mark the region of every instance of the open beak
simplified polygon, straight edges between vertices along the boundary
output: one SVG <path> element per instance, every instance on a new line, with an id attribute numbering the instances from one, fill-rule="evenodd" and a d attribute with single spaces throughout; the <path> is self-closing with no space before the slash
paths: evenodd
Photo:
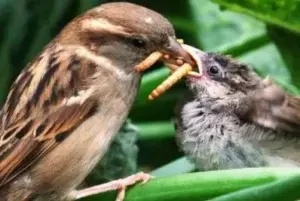
<path id="1" fill-rule="evenodd" d="M 162 60 L 169 68 L 169 64 L 177 67 L 183 65 L 184 63 L 188 64 L 193 67 L 197 64 L 195 62 L 194 60 L 190 55 L 182 46 L 176 39 L 169 37 L 169 46 L 159 51 L 156 51 L 152 53 L 144 60 L 136 66 L 135 67 L 135 71 L 140 72 L 144 71 L 154 65 L 157 61 Z"/>
<path id="2" fill-rule="evenodd" d="M 187 64 L 184 66 L 190 65 L 190 70 L 188 73 L 189 75 L 197 77 L 200 77 L 202 72 L 201 68 L 202 64 L 200 60 L 199 53 L 201 54 L 205 54 L 205 53 L 191 46 L 185 45 L 182 40 L 176 40 L 170 37 L 169 40 L 169 46 L 163 50 L 154 52 L 148 56 L 148 57 L 135 67 L 136 72 L 142 72 L 154 65 L 157 61 L 162 60 L 169 69 L 173 72 L 177 69 L 184 64 Z M 192 71 L 193 67 L 197 66 L 199 70 L 199 73 Z"/>
<path id="3" fill-rule="evenodd" d="M 165 64 L 171 71 L 173 74 L 170 76 L 151 93 L 148 98 L 151 100 L 159 96 L 174 85 L 178 81 L 185 76 L 191 76 L 200 78 L 202 71 L 201 65 L 202 67 L 201 57 L 199 57 L 199 53 L 204 53 L 197 49 L 188 45 L 182 44 L 173 38 L 169 37 L 169 46 L 163 50 L 154 52 L 137 66 L 135 66 L 135 71 L 141 72 L 149 68 L 155 63 L 159 60 L 162 60 Z M 192 71 L 196 67 L 198 66 L 199 72 Z"/>
<path id="4" fill-rule="evenodd" d="M 161 52 L 164 54 L 164 58 L 163 61 L 167 63 L 174 64 L 180 66 L 184 64 L 185 63 L 192 65 L 190 66 L 195 66 L 196 64 L 194 60 L 188 52 L 183 48 L 182 44 L 178 43 L 180 42 L 170 37 L 169 38 L 169 46 L 164 50 Z"/>
<path id="5" fill-rule="evenodd" d="M 187 75 L 190 75 L 196 77 L 201 77 L 203 73 L 202 71 L 203 63 L 202 61 L 207 55 L 208 54 L 192 46 L 186 45 L 187 44 L 182 44 L 182 46 L 186 52 L 188 52 L 191 57 L 192 57 L 196 64 L 195 67 L 197 67 L 198 73 L 194 71 L 192 71 Z"/>

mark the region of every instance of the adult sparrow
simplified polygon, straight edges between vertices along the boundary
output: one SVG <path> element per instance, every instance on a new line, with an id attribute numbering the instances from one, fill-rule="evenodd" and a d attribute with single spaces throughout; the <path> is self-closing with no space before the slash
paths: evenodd
<path id="1" fill-rule="evenodd" d="M 240 62 L 228 56 L 214 53 L 205 53 L 198 50 L 194 49 L 195 55 L 194 59 L 202 66 L 202 77 L 199 78 L 191 77 L 187 80 L 188 94 L 184 100 L 179 103 L 176 109 L 176 133 L 178 144 L 187 156 L 196 163 L 197 167 L 201 170 L 210 170 L 269 166 L 281 167 L 290 166 L 299 166 L 300 158 L 300 147 L 299 143 L 300 133 L 300 99 L 286 92 L 269 78 L 264 79 L 257 75 L 253 69 L 248 65 Z"/>
<path id="2" fill-rule="evenodd" d="M 147 180 L 147 176 L 141 173 L 123 180 L 116 181 L 89 189 L 79 191 L 75 190 L 104 154 L 113 138 L 126 118 L 138 91 L 141 75 L 134 70 L 134 66 L 142 62 L 153 52 L 160 52 L 168 55 L 169 63 L 178 59 L 188 62 L 192 62 L 189 55 L 176 40 L 173 28 L 169 21 L 159 14 L 146 8 L 128 3 L 108 3 L 90 10 L 72 21 L 50 42 L 36 59 L 27 66 L 13 84 L 1 112 L 0 141 L 0 201 L 56 201 L 76 199 L 97 192 L 115 189 L 122 189 L 118 199 L 123 199 L 126 185 L 132 184 L 138 180 Z"/>

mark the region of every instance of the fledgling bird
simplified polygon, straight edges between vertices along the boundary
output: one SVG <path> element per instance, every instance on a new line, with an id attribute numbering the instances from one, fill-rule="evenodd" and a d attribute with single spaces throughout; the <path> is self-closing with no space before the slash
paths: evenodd
<path id="1" fill-rule="evenodd" d="M 175 110 L 176 116 L 175 123 L 178 145 L 191 160 L 196 163 L 197 168 L 201 170 L 212 170 L 227 169 L 270 166 L 277 167 L 299 166 L 300 158 L 300 99 L 286 92 L 269 78 L 264 79 L 257 75 L 253 69 L 248 65 L 240 62 L 228 56 L 214 53 L 205 53 L 198 50 L 194 50 L 197 56 L 193 59 L 198 59 L 198 63 L 202 63 L 202 72 L 203 74 L 201 78 L 190 77 L 187 81 L 188 89 L 188 94 L 184 100 L 180 102 Z"/>
<path id="2" fill-rule="evenodd" d="M 110 143 L 126 118 L 136 96 L 140 81 L 141 75 L 133 69 L 153 52 L 161 52 L 170 56 L 170 62 L 180 59 L 186 62 L 192 61 L 190 56 L 176 40 L 174 30 L 169 21 L 159 14 L 146 8 L 131 3 L 108 3 L 90 10 L 76 18 L 65 27 L 52 42 L 50 42 L 36 59 L 26 67 L 11 87 L 9 94 L 1 112 L 0 141 L 0 201 L 61 201 L 77 199 L 97 192 L 120 189 L 119 200 L 123 199 L 126 186 L 141 180 L 148 180 L 147 175 L 141 173 L 125 179 L 83 190 L 77 191 L 76 188 L 93 168 L 106 151 Z"/>

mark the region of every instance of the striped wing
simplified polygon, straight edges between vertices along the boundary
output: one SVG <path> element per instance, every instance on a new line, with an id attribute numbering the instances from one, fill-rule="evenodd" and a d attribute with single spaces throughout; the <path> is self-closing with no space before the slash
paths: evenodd
<path id="1" fill-rule="evenodd" d="M 7 100 L 0 114 L 1 119 L 0 142 L 0 187 L 10 181 L 32 165 L 38 162 L 40 158 L 56 146 L 69 135 L 71 131 L 75 128 L 96 109 L 96 102 L 92 95 L 92 90 L 88 85 L 87 79 L 92 76 L 96 67 L 92 63 L 79 58 L 71 53 L 53 44 L 48 46 L 40 56 L 22 72 L 13 85 L 7 98 Z"/>
<path id="2" fill-rule="evenodd" d="M 254 98 L 255 104 L 253 120 L 257 123 L 270 128 L 278 130 L 296 134 L 300 133 L 300 98 L 293 95 L 287 93 L 280 88 L 275 84 L 273 83 L 268 86 L 255 92 L 254 96 L 248 98 Z"/>

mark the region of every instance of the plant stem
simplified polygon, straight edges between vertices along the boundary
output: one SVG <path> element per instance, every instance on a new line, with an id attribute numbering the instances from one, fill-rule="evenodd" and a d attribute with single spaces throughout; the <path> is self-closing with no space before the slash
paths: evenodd
<path id="1" fill-rule="evenodd" d="M 142 140 L 148 140 L 155 139 L 155 140 L 163 138 L 169 138 L 174 137 L 174 135 L 175 131 L 174 126 L 171 122 L 167 121 L 162 121 L 164 122 L 158 122 L 140 123 L 136 124 L 138 127 L 140 131 L 139 139 Z"/>
<path id="2" fill-rule="evenodd" d="M 300 174 L 300 168 L 250 168 L 246 169 L 227 170 L 204 172 L 192 173 L 170 177 L 155 178 L 144 184 L 137 185 L 129 189 L 126 193 L 125 201 L 180 201 L 185 200 L 194 201 L 202 201 L 246 188 L 266 184 L 268 183 Z M 112 193 L 105 193 L 89 198 L 85 199 L 90 201 L 95 200 L 105 200 L 109 201 L 115 199 L 111 196 L 109 200 L 107 196 Z"/>

